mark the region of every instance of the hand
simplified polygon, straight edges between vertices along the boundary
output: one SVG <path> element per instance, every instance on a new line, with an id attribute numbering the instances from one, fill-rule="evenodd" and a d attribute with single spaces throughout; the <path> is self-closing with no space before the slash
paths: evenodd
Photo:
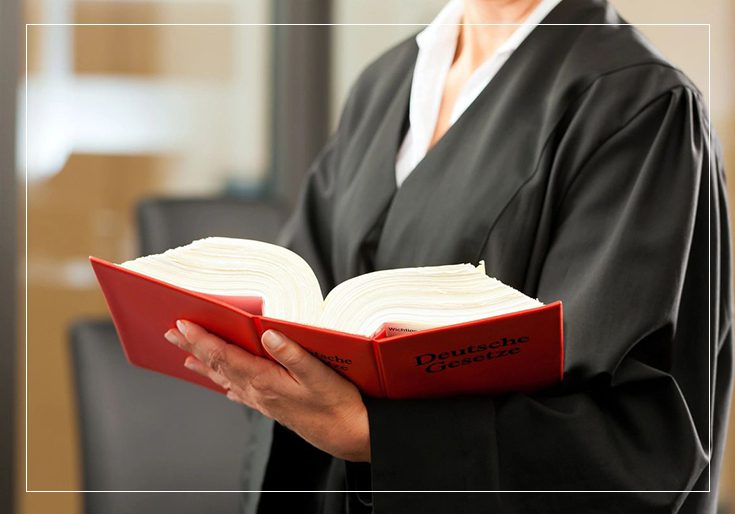
<path id="1" fill-rule="evenodd" d="M 358 390 L 355 386 L 294 342 L 276 331 L 268 330 L 262 336 L 263 347 L 278 363 L 252 354 L 215 336 L 192 322 L 178 320 L 177 328 L 165 332 L 166 339 L 193 355 L 186 358 L 184 366 L 208 378 L 226 390 L 229 399 L 249 406 L 292 430 L 314 446 L 338 458 L 353 461 L 370 461 L 369 429 L 367 411 Z"/>

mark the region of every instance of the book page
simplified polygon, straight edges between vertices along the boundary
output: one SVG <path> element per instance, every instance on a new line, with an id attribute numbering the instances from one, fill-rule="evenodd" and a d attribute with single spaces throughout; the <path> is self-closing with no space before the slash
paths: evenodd
<path id="1" fill-rule="evenodd" d="M 519 311 L 541 306 L 542 303 L 486 275 L 483 262 L 478 265 L 462 264 L 381 270 L 361 275 L 341 283 L 327 295 L 320 321 L 321 327 L 370 337 L 379 333 L 388 324 L 384 338 L 423 329 L 450 325 Z"/>
<path id="2" fill-rule="evenodd" d="M 122 263 L 122 267 L 183 288 L 215 297 L 253 314 L 255 307 L 254 298 L 262 299 L 256 313 L 282 319 L 308 324 L 317 324 L 322 308 L 322 294 L 317 278 L 307 262 L 295 253 L 280 246 L 253 240 L 219 237 L 209 237 L 159 254 L 142 257 Z"/>

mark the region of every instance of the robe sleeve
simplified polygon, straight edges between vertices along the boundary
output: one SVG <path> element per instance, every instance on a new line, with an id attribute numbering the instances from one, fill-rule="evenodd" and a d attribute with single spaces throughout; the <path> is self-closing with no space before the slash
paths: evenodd
<path id="1" fill-rule="evenodd" d="M 309 264 L 316 274 L 324 295 L 334 286 L 334 279 L 332 275 L 328 249 L 331 247 L 330 235 L 328 230 L 333 202 L 336 162 L 342 132 L 336 131 L 308 171 L 294 212 L 279 235 L 278 243 L 300 254 Z"/>
<path id="2" fill-rule="evenodd" d="M 352 90 L 346 103 L 337 129 L 309 169 L 306 174 L 295 209 L 278 237 L 279 244 L 294 251 L 306 260 L 318 278 L 323 295 L 335 286 L 330 259 L 331 238 L 330 227 L 334 201 L 339 159 L 343 148 L 347 130 L 353 116 L 356 93 Z M 293 432 L 278 423 L 274 423 L 267 428 L 272 431 L 269 455 L 265 468 L 253 480 L 260 483 L 262 490 L 314 491 L 324 487 L 333 458 L 305 441 Z M 259 499 L 258 512 L 288 512 L 293 506 L 294 499 L 287 495 L 263 493 Z M 323 498 L 304 494 L 297 497 L 304 512 L 318 512 Z M 268 437 L 261 436 L 258 440 L 267 441 Z M 331 488 L 337 489 L 345 486 L 340 484 Z"/>
<path id="3" fill-rule="evenodd" d="M 350 91 L 341 114 L 337 128 L 306 173 L 296 204 L 289 219 L 279 234 L 278 244 L 294 251 L 306 260 L 317 276 L 324 296 L 336 286 L 331 257 L 332 240 L 331 229 L 336 196 L 337 183 L 342 156 L 348 145 L 349 137 L 361 109 L 360 98 L 366 96 L 358 90 L 362 82 L 358 79 Z"/>
<path id="4" fill-rule="evenodd" d="M 727 398 L 716 398 L 718 390 L 729 397 L 730 365 L 717 366 L 718 356 L 730 356 L 729 246 L 722 171 L 710 155 L 708 123 L 697 93 L 682 85 L 654 99 L 592 151 L 576 170 L 567 170 L 567 185 L 555 200 L 553 231 L 539 276 L 537 295 L 542 301 L 563 300 L 565 317 L 565 379 L 563 385 L 537 394 L 402 401 L 368 399 L 372 455 L 372 486 L 374 490 L 555 491 L 632 491 L 605 499 L 593 494 L 518 494 L 446 495 L 374 494 L 375 512 L 551 512 L 673 512 L 697 483 L 707 484 L 713 406 L 727 407 Z M 716 378 L 718 368 L 727 372 Z"/>

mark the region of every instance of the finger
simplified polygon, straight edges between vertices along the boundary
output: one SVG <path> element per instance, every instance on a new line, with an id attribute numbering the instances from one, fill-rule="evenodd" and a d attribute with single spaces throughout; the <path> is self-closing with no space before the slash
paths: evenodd
<path id="1" fill-rule="evenodd" d="M 238 385 L 231 382 L 221 374 L 217 373 L 193 356 L 188 356 L 184 363 L 185 367 L 209 379 L 225 390 L 225 394 L 229 400 L 245 405 L 252 408 L 256 408 L 255 404 L 248 396 Z"/>
<path id="2" fill-rule="evenodd" d="M 176 322 L 178 330 L 172 329 L 166 333 L 166 338 L 173 343 L 192 354 L 202 363 L 216 372 L 226 376 L 239 375 L 249 376 L 260 371 L 262 366 L 258 366 L 258 358 L 208 332 L 201 327 L 189 321 L 180 320 Z"/>
<path id="3" fill-rule="evenodd" d="M 216 372 L 193 356 L 191 355 L 185 359 L 184 364 L 186 368 L 199 374 L 209 379 L 216 384 L 224 389 L 230 389 L 232 386 L 231 382 L 221 374 Z"/>
<path id="4" fill-rule="evenodd" d="M 277 331 L 272 330 L 268 330 L 262 334 L 261 341 L 267 352 L 278 362 L 285 367 L 296 380 L 300 382 L 313 382 L 324 376 L 325 371 L 329 370 L 325 364 L 315 357 L 310 354 L 299 345 Z"/>
<path id="5" fill-rule="evenodd" d="M 226 395 L 227 399 L 233 402 L 244 405 L 254 410 L 258 410 L 257 406 L 248 396 L 236 391 L 232 390 L 227 390 Z M 258 411 L 262 414 L 267 415 L 262 411 Z"/>

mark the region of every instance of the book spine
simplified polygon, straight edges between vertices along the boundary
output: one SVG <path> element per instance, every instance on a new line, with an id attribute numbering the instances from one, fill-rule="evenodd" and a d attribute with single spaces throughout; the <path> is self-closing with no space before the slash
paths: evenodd
<path id="1" fill-rule="evenodd" d="M 253 321 L 256 332 L 258 335 L 257 347 L 259 351 L 261 357 L 266 357 L 272 359 L 263 347 L 261 342 L 264 331 L 261 321 L 261 315 L 251 315 L 251 318 Z"/>
<path id="2" fill-rule="evenodd" d="M 554 302 L 558 305 L 559 315 L 559 334 L 560 332 L 559 343 L 560 361 L 559 380 L 562 382 L 564 378 L 565 364 L 566 353 L 565 355 L 564 333 L 563 310 L 563 306 L 562 302 Z"/>
<path id="3" fill-rule="evenodd" d="M 373 356 L 378 374 L 379 385 L 381 393 L 380 396 L 384 398 L 388 397 L 384 372 L 383 364 L 378 347 L 378 342 L 374 339 L 371 340 L 371 345 L 373 353 Z"/>

